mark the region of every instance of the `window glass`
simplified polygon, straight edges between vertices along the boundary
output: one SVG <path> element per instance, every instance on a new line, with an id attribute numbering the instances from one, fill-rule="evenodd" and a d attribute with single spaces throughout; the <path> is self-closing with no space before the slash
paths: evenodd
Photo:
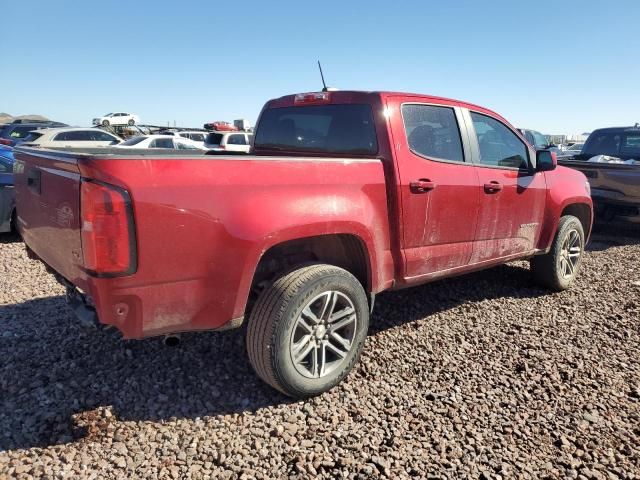
<path id="1" fill-rule="evenodd" d="M 230 135 L 227 140 L 227 144 L 236 145 L 246 145 L 247 143 L 244 134 L 238 134 L 234 135 Z"/>
<path id="2" fill-rule="evenodd" d="M 44 134 L 35 132 L 31 132 L 24 138 L 24 142 L 26 143 L 33 142 L 39 138 Z"/>
<path id="3" fill-rule="evenodd" d="M 9 166 L 4 163 L 0 161 L 0 173 L 5 173 L 9 172 Z"/>
<path id="4" fill-rule="evenodd" d="M 534 141 L 533 145 L 537 148 L 546 148 L 549 144 L 545 136 L 540 133 L 536 131 L 533 131 L 532 133 Z"/>
<path id="5" fill-rule="evenodd" d="M 92 141 L 110 142 L 119 141 L 119 140 L 105 132 L 96 129 L 90 132 L 90 136 Z"/>
<path id="6" fill-rule="evenodd" d="M 88 131 L 84 131 L 72 131 L 62 132 L 56 135 L 54 139 L 56 141 L 89 141 L 93 140 L 92 136 L 92 132 Z"/>
<path id="7" fill-rule="evenodd" d="M 211 133 L 207 135 L 206 142 L 208 144 L 215 145 L 219 145 L 223 138 L 223 134 L 215 133 Z"/>
<path id="8" fill-rule="evenodd" d="M 198 149 L 194 146 L 190 144 L 177 140 L 173 142 L 175 144 L 177 149 L 182 150 L 196 150 Z"/>
<path id="9" fill-rule="evenodd" d="M 157 138 L 159 139 L 154 139 L 150 144 L 149 148 L 168 148 L 170 149 L 174 148 L 173 144 L 173 140 L 170 138 Z"/>
<path id="10" fill-rule="evenodd" d="M 478 141 L 480 150 L 480 164 L 502 167 L 528 169 L 528 152 L 524 143 L 508 128 L 500 122 L 488 116 L 471 112 L 471 116 Z"/>
<path id="11" fill-rule="evenodd" d="M 267 109 L 263 113 L 256 133 L 255 146 L 260 149 L 273 150 L 364 155 L 372 155 L 377 153 L 378 147 L 371 107 L 365 104 L 338 104 L 330 105 L 299 106 Z"/>
<path id="12" fill-rule="evenodd" d="M 605 155 L 614 156 L 618 155 L 620 147 L 621 136 L 617 133 L 613 132 L 599 132 L 594 135 L 590 135 L 583 149 L 582 153 L 584 154 L 593 156 L 598 155 Z"/>
<path id="13" fill-rule="evenodd" d="M 402 106 L 402 114 L 409 147 L 415 153 L 424 157 L 464 162 L 460 133 L 454 110 L 448 107 L 409 104 Z"/>
<path id="14" fill-rule="evenodd" d="M 620 155 L 627 156 L 632 156 L 636 158 L 640 159 L 640 133 L 638 134 L 630 134 L 626 135 L 620 149 Z"/>
<path id="15" fill-rule="evenodd" d="M 195 141 L 202 142 L 204 141 L 204 136 L 203 134 L 195 133 L 194 134 L 190 134 L 190 138 Z"/>
<path id="16" fill-rule="evenodd" d="M 9 135 L 12 138 L 19 138 L 21 139 L 26 137 L 32 131 L 38 129 L 38 127 L 30 126 L 24 126 L 20 127 L 15 127 L 11 132 Z"/>
<path id="17" fill-rule="evenodd" d="M 142 136 L 138 136 L 132 137 L 126 140 L 119 145 L 123 146 L 132 146 L 140 143 L 145 140 L 146 140 L 147 137 L 140 135 Z"/>

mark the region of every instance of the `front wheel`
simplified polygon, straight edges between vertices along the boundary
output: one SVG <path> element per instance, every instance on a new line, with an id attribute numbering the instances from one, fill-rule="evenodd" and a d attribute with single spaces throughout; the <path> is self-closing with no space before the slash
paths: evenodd
<path id="1" fill-rule="evenodd" d="M 103 120 L 102 122 L 102 126 L 106 127 L 110 125 L 109 121 L 107 120 Z"/>
<path id="2" fill-rule="evenodd" d="M 582 224 L 578 218 L 570 215 L 561 217 L 556 235 L 551 248 L 547 254 L 534 257 L 530 262 L 532 274 L 537 283 L 553 290 L 560 291 L 568 289 L 574 281 L 581 265 L 585 246 L 585 236 Z"/>
<path id="3" fill-rule="evenodd" d="M 296 398 L 305 398 L 317 395 L 330 389 L 346 377 L 359 358 L 368 329 L 369 315 L 367 297 L 359 281 L 347 271 L 330 265 L 313 265 L 294 270 L 282 276 L 262 292 L 251 313 L 247 328 L 247 349 L 250 362 L 260 378 L 286 395 Z"/>

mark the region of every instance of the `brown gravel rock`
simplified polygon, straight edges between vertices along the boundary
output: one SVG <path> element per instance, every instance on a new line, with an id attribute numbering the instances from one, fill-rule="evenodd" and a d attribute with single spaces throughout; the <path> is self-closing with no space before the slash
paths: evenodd
<path id="1" fill-rule="evenodd" d="M 257 380 L 246 359 L 242 332 L 185 334 L 181 345 L 170 350 L 157 339 L 124 342 L 114 330 L 82 328 L 64 303 L 64 290 L 38 261 L 29 260 L 20 241 L 0 235 L 0 478 L 259 478 L 475 478 L 536 478 L 640 479 L 640 234 L 610 235 L 600 232 L 592 242 L 577 283 L 570 291 L 552 294 L 533 285 L 524 261 L 379 297 L 361 362 L 347 380 L 330 392 L 304 402 L 287 399 Z"/>

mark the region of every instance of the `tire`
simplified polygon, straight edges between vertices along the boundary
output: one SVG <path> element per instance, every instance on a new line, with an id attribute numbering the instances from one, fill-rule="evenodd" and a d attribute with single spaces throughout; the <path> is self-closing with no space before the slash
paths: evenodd
<path id="1" fill-rule="evenodd" d="M 250 315 L 246 333 L 248 357 L 257 375 L 264 381 L 286 395 L 299 399 L 315 396 L 331 389 L 346 377 L 358 360 L 367 334 L 369 319 L 368 303 L 364 289 L 357 279 L 347 271 L 334 266 L 318 264 L 299 268 L 283 275 L 261 293 Z M 293 361 L 296 353 L 298 361 Z"/>
<path id="2" fill-rule="evenodd" d="M 585 236 L 582 224 L 578 218 L 570 215 L 561 217 L 550 251 L 546 254 L 534 257 L 530 262 L 532 274 L 537 283 L 552 290 L 561 291 L 570 288 L 578 273 L 583 258 L 585 242 Z"/>
<path id="3" fill-rule="evenodd" d="M 102 122 L 102 126 L 106 127 L 110 125 L 110 122 L 107 120 L 103 120 Z"/>
<path id="4" fill-rule="evenodd" d="M 133 126 L 135 124 L 135 120 L 134 119 L 130 119 L 128 122 L 129 127 L 130 126 Z"/>

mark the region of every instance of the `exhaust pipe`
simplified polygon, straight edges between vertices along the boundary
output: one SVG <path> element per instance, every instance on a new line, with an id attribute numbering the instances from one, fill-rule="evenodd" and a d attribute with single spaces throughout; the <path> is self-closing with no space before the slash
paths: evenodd
<path id="1" fill-rule="evenodd" d="M 181 338 L 179 334 L 175 334 L 171 335 L 166 335 L 163 340 L 164 345 L 168 347 L 175 347 L 179 345 L 181 340 Z"/>

